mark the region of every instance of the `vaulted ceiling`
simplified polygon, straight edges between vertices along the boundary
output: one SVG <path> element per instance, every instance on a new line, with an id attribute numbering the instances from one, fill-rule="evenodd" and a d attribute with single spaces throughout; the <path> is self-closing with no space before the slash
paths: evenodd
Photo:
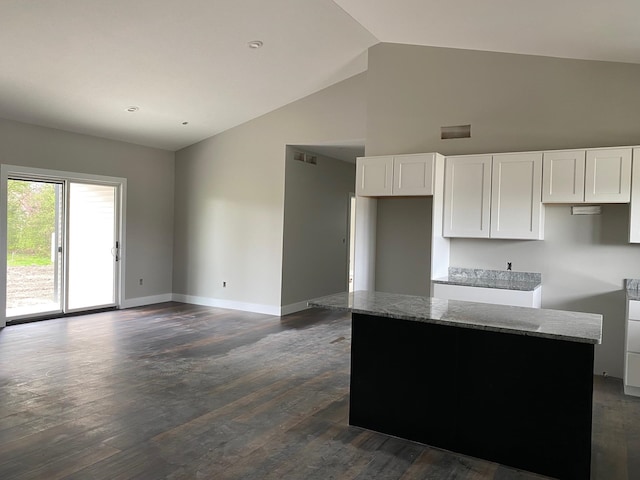
<path id="1" fill-rule="evenodd" d="M 380 41 L 565 57 L 640 63 L 640 2 L 625 0 L 576 0 L 527 2 L 510 0 L 458 0 L 454 2 L 423 0 L 1 0 L 0 13 L 0 117 L 171 150 L 176 150 L 273 110 L 367 69 L 366 50 Z M 252 50 L 248 43 L 259 40 L 263 47 Z"/>

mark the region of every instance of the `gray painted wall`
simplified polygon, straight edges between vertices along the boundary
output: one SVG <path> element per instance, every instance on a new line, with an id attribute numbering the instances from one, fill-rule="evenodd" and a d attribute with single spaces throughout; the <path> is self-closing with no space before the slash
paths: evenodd
<path id="1" fill-rule="evenodd" d="M 640 97 L 637 93 L 640 82 L 640 65 L 576 60 L 391 44 L 381 44 L 371 48 L 369 54 L 366 155 L 436 151 L 446 155 L 640 144 Z M 516 270 L 541 272 L 543 276 L 543 307 L 604 314 L 604 341 L 596 350 L 596 371 L 620 377 L 622 373 L 623 347 L 624 296 L 621 291 L 623 277 L 640 277 L 640 245 L 627 245 L 628 205 L 607 205 L 599 217 L 571 217 L 567 206 L 547 206 L 544 241 L 456 240 L 451 241 L 451 266 L 504 269 L 508 259 Z M 472 124 L 470 139 L 440 141 L 440 126 Z"/>
<path id="2" fill-rule="evenodd" d="M 176 217 L 174 263 L 174 293 L 230 302 L 237 306 L 272 311 L 281 307 L 285 180 L 285 153 L 287 144 L 318 144 L 364 138 L 366 117 L 366 74 L 360 74 L 308 97 L 182 150 L 176 152 Z M 227 288 L 222 287 L 222 281 L 227 281 Z"/>
<path id="3" fill-rule="evenodd" d="M 293 160 L 293 151 L 304 151 L 298 148 L 287 147 L 285 181 L 284 228 L 282 279 L 282 305 L 289 305 L 329 294 L 348 291 L 348 226 L 350 193 L 354 192 L 355 182 L 355 164 L 317 155 L 317 165 Z"/>
<path id="4" fill-rule="evenodd" d="M 127 199 L 125 253 L 126 257 L 125 300 L 172 293 L 174 154 L 168 151 L 4 120 L 0 120 L 0 162 L 4 164 L 127 178 Z M 138 278 L 144 278 L 144 284 L 139 286 Z"/>
<path id="5" fill-rule="evenodd" d="M 429 296 L 430 292 L 431 264 L 430 266 L 432 197 L 390 197 L 388 198 L 379 198 L 377 203 L 376 262 L 375 290 L 394 293 Z"/>

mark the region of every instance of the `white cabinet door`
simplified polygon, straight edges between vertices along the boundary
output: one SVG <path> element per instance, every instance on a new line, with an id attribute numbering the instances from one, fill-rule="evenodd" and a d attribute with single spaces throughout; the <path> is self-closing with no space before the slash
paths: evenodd
<path id="1" fill-rule="evenodd" d="M 543 157 L 543 182 L 542 201 L 546 203 L 576 203 L 584 201 L 585 170 L 585 150 L 576 150 L 572 151 L 544 152 Z"/>
<path id="2" fill-rule="evenodd" d="M 435 154 L 428 154 L 395 156 L 393 162 L 394 167 L 393 184 L 393 195 L 412 195 L 416 196 L 425 195 L 433 195 L 433 185 L 434 179 L 433 175 Z"/>
<path id="3" fill-rule="evenodd" d="M 363 196 L 387 196 L 392 195 L 393 181 L 393 156 L 381 156 L 379 157 L 359 157 L 356 161 L 356 195 Z"/>
<path id="4" fill-rule="evenodd" d="M 586 157 L 585 186 L 585 202 L 590 203 L 628 203 L 630 199 L 632 151 L 629 147 L 624 149 L 609 149 L 587 150 Z"/>
<path id="5" fill-rule="evenodd" d="M 626 353 L 625 376 L 625 386 L 640 387 L 640 354 L 632 353 Z"/>
<path id="6" fill-rule="evenodd" d="M 465 156 L 463 157 L 447 157 L 445 171 L 445 191 L 443 236 L 448 237 L 488 238 L 490 221 L 491 179 L 491 156 Z"/>
<path id="7" fill-rule="evenodd" d="M 640 353 L 640 321 L 628 320 L 627 323 L 627 338 L 626 347 L 627 351 L 636 353 Z"/>
<path id="8" fill-rule="evenodd" d="M 640 317 L 640 301 L 628 300 L 627 304 L 625 342 L 624 386 L 624 390 L 626 394 L 631 395 L 640 396 L 640 320 L 636 320 Z"/>
<path id="9" fill-rule="evenodd" d="M 632 178 L 630 204 L 630 220 L 629 241 L 632 243 L 640 243 L 640 148 L 635 148 L 633 151 L 633 159 Z"/>
<path id="10" fill-rule="evenodd" d="M 541 287 L 531 291 L 527 291 L 500 289 L 468 286 L 447 284 L 433 283 L 433 296 L 437 298 L 504 305 L 537 308 L 541 308 Z"/>
<path id="11" fill-rule="evenodd" d="M 493 157 L 492 176 L 491 223 L 490 234 L 491 238 L 516 239 L 541 239 L 543 230 L 541 195 L 542 173 L 542 153 L 526 153 L 524 154 L 513 154 L 497 155 Z"/>

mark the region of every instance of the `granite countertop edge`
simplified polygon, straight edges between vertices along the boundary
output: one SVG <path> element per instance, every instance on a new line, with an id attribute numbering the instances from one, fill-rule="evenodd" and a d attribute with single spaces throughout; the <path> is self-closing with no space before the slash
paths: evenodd
<path id="1" fill-rule="evenodd" d="M 540 281 L 514 281 L 491 279 L 474 279 L 452 278 L 446 277 L 448 278 L 437 278 L 432 280 L 432 283 L 461 286 L 466 286 L 480 288 L 503 289 L 507 290 L 528 291 L 533 291 L 542 286 Z"/>
<path id="2" fill-rule="evenodd" d="M 449 267 L 447 276 L 433 279 L 432 283 L 482 288 L 486 288 L 525 291 L 534 291 L 541 286 L 542 279 L 540 273 L 507 271 L 496 270 Z"/>
<path id="3" fill-rule="evenodd" d="M 481 330 L 568 341 L 577 343 L 598 344 L 602 342 L 602 316 L 598 314 L 529 308 L 439 299 L 435 298 L 392 294 L 377 292 L 357 292 L 350 294 L 337 294 L 308 301 L 308 306 L 397 319 Z"/>

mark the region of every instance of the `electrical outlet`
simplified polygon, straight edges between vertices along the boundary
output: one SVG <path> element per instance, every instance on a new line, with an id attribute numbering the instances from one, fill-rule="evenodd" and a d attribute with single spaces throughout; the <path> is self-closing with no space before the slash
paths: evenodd
<path id="1" fill-rule="evenodd" d="M 143 285 L 143 280 L 141 277 L 139 280 L 139 285 Z"/>

